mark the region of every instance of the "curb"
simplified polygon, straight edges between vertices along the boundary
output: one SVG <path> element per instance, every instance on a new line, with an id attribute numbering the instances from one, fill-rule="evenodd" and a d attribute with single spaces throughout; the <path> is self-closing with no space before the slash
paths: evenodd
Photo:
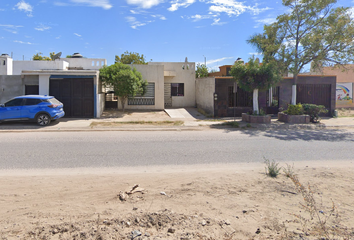
<path id="1" fill-rule="evenodd" d="M 282 125 L 273 124 L 269 125 L 265 124 L 254 124 L 250 127 L 244 127 L 246 126 L 238 127 L 233 127 L 227 126 L 220 124 L 216 124 L 212 125 L 190 126 L 170 127 L 138 127 L 134 128 L 130 127 L 116 128 L 112 127 L 108 128 L 104 128 L 100 127 L 96 128 L 87 127 L 83 128 L 68 128 L 46 129 L 0 129 L 0 133 L 4 133 L 37 132 L 91 132 L 122 131 L 180 131 L 196 131 L 225 129 L 242 131 L 247 130 L 305 130 L 311 130 L 334 129 L 349 129 L 354 128 L 354 125 L 342 125 L 308 124 L 280 124 Z"/>

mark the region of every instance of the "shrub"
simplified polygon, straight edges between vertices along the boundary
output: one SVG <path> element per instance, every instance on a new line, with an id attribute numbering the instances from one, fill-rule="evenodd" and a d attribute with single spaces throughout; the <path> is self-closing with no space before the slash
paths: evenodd
<path id="1" fill-rule="evenodd" d="M 290 104 L 288 105 L 288 109 L 283 112 L 289 115 L 300 115 L 304 114 L 304 110 L 302 104 L 299 103 L 295 105 Z"/>
<path id="2" fill-rule="evenodd" d="M 278 167 L 279 163 L 277 163 L 273 160 L 271 163 L 268 159 L 264 158 L 265 161 L 264 162 L 266 165 L 266 174 L 271 177 L 276 178 L 278 176 L 281 169 L 281 167 Z"/>
<path id="3" fill-rule="evenodd" d="M 308 104 L 303 104 L 304 113 L 310 116 L 310 121 L 314 123 L 318 122 L 320 121 L 319 114 L 323 113 L 327 113 L 329 111 L 325 108 L 326 107 L 322 105 Z"/>

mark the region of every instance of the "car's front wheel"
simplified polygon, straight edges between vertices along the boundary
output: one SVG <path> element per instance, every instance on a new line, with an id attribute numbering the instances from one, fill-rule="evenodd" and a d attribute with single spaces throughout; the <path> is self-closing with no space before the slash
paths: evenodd
<path id="1" fill-rule="evenodd" d="M 45 126 L 50 124 L 51 120 L 48 114 L 42 113 L 40 114 L 38 114 L 36 120 L 38 125 L 43 126 Z"/>

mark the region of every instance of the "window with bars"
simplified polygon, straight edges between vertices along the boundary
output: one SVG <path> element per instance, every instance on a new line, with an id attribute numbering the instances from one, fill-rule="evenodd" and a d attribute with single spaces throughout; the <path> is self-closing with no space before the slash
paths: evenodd
<path id="1" fill-rule="evenodd" d="M 184 83 L 171 83 L 171 96 L 184 96 Z"/>
<path id="2" fill-rule="evenodd" d="M 147 87 L 146 92 L 144 95 L 138 94 L 136 96 L 128 98 L 128 105 L 155 105 L 155 83 L 148 83 Z"/>

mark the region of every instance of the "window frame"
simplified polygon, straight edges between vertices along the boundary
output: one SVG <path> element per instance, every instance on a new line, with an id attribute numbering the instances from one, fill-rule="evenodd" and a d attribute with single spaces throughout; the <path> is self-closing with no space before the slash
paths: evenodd
<path id="1" fill-rule="evenodd" d="M 185 95 L 184 87 L 184 83 L 171 83 L 171 97 L 184 97 Z M 173 86 L 173 85 L 177 85 L 178 86 Z M 175 89 L 177 90 L 174 90 Z M 177 95 L 174 95 L 175 94 Z"/>

